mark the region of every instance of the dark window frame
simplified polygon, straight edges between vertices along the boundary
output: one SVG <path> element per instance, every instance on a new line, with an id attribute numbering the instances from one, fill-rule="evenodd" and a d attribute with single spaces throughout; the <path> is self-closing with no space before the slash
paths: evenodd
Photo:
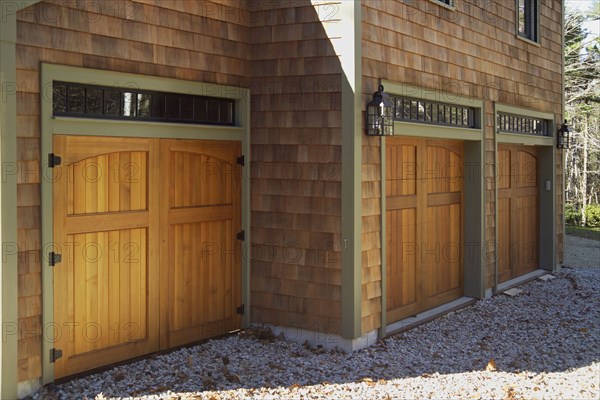
<path id="1" fill-rule="evenodd" d="M 515 0 L 516 10 L 516 25 L 517 35 L 523 38 L 539 43 L 539 20 L 540 16 L 539 7 L 539 0 Z"/>
<path id="2" fill-rule="evenodd" d="M 85 118 L 119 120 L 128 120 L 154 122 L 206 125 L 235 126 L 235 100 L 226 98 L 157 91 L 152 91 L 126 87 L 115 87 L 59 81 L 53 81 L 53 116 Z M 212 115 L 208 109 L 208 103 L 215 105 Z M 92 99 L 87 93 L 96 92 L 96 97 Z M 183 103 L 188 107 L 184 111 Z"/>
<path id="3" fill-rule="evenodd" d="M 550 129 L 551 123 L 546 119 L 522 115 L 508 113 L 506 112 L 497 112 L 496 121 L 497 132 L 529 135 L 534 136 L 541 136 L 546 137 L 550 136 Z"/>
<path id="4" fill-rule="evenodd" d="M 474 107 L 470 107 L 452 103 L 446 103 L 415 98 L 400 96 L 390 96 L 393 98 L 395 110 L 394 117 L 395 121 L 418 123 L 430 125 L 447 126 L 469 129 L 479 129 L 478 122 L 478 109 Z"/>

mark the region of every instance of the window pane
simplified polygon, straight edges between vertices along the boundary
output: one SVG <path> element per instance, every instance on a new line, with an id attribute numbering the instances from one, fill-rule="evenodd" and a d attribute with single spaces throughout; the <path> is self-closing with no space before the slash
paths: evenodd
<path id="1" fill-rule="evenodd" d="M 81 87 L 70 87 L 68 90 L 68 112 L 75 113 L 85 113 L 85 89 Z"/>
<path id="2" fill-rule="evenodd" d="M 219 101 L 214 99 L 210 99 L 209 101 L 208 99 L 208 105 L 207 110 L 208 122 L 215 123 L 219 122 L 220 119 L 219 114 L 220 109 L 219 105 Z"/>
<path id="3" fill-rule="evenodd" d="M 523 35 L 527 34 L 526 33 L 526 26 L 525 28 L 526 19 L 525 0 L 518 0 L 518 32 Z"/>
<path id="4" fill-rule="evenodd" d="M 152 117 L 155 118 L 159 119 L 161 118 L 165 118 L 165 96 L 163 95 L 158 94 L 153 96 L 153 100 L 151 105 L 152 107 Z"/>
<path id="5" fill-rule="evenodd" d="M 105 91 L 104 100 L 104 111 L 105 115 L 118 116 L 120 115 L 120 93 L 116 91 Z"/>
<path id="6" fill-rule="evenodd" d="M 226 124 L 233 123 L 233 103 L 228 101 L 221 101 L 220 112 L 220 122 Z"/>
<path id="7" fill-rule="evenodd" d="M 103 112 L 103 92 L 101 89 L 93 88 L 88 88 L 86 91 L 87 110 L 86 113 L 92 114 L 96 114 L 101 115 Z"/>
<path id="8" fill-rule="evenodd" d="M 205 99 L 195 99 L 194 102 L 194 119 L 195 121 L 204 122 L 208 121 L 207 114 L 207 100 Z"/>
<path id="9" fill-rule="evenodd" d="M 179 96 L 167 96 L 166 99 L 166 118 L 169 119 L 179 119 L 180 117 L 180 111 Z"/>
<path id="10" fill-rule="evenodd" d="M 66 85 L 54 85 L 53 90 L 53 113 L 63 113 L 67 111 L 67 90 Z"/>
<path id="11" fill-rule="evenodd" d="M 122 92 L 123 102 L 123 108 L 122 112 L 123 112 L 122 116 L 135 116 L 135 112 L 136 94 L 131 92 L 124 92 L 123 94 Z"/>
<path id="12" fill-rule="evenodd" d="M 194 102 L 192 97 L 187 97 L 187 96 L 181 98 L 181 119 L 184 120 L 193 120 L 194 118 Z"/>
<path id="13" fill-rule="evenodd" d="M 144 117 L 148 118 L 151 117 L 151 99 L 153 97 L 149 94 L 137 93 L 137 117 Z"/>

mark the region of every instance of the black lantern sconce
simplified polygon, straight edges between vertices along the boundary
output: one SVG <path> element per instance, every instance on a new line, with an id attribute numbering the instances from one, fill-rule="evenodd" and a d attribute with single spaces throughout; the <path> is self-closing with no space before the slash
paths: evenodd
<path id="1" fill-rule="evenodd" d="M 366 121 L 367 135 L 378 136 L 389 136 L 394 135 L 394 102 L 384 91 L 384 87 L 380 84 L 377 92 L 374 93 L 371 101 L 367 104 L 366 115 Z"/>
<path id="2" fill-rule="evenodd" d="M 557 148 L 560 149 L 568 149 L 570 144 L 570 131 L 567 122 L 566 118 L 557 133 Z"/>

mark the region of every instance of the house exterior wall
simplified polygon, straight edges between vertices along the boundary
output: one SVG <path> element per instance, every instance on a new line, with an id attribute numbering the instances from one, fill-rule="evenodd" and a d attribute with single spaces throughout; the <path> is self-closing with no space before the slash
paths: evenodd
<path id="1" fill-rule="evenodd" d="M 365 102 L 363 109 L 377 87 L 379 79 L 412 85 L 421 88 L 432 96 L 437 91 L 483 100 L 484 124 L 484 164 L 481 168 L 485 178 L 485 242 L 484 251 L 486 287 L 492 287 L 494 280 L 495 240 L 495 102 L 555 114 L 555 123 L 560 123 L 562 116 L 562 2 L 558 0 L 540 2 L 540 45 L 515 37 L 515 1 L 487 0 L 456 2 L 454 10 L 432 1 L 388 1 L 364 0 L 362 6 L 363 92 Z M 379 232 L 380 213 L 377 209 L 381 194 L 376 189 L 380 184 L 379 138 L 364 137 L 363 145 L 363 220 L 373 222 L 364 224 L 363 233 L 367 239 L 370 233 Z M 377 247 L 377 241 L 364 240 L 363 249 L 363 334 L 377 326 L 377 314 L 381 314 L 376 305 L 381 303 L 379 291 L 381 277 L 371 272 L 381 266 L 381 258 L 373 255 L 372 250 Z M 556 150 L 556 237 L 558 260 L 562 260 L 562 152 Z"/>

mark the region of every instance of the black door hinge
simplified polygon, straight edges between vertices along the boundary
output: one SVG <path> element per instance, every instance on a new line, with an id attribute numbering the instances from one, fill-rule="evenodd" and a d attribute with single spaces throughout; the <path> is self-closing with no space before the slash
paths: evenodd
<path id="1" fill-rule="evenodd" d="M 49 155 L 48 153 L 48 167 L 51 168 L 52 168 L 61 164 L 62 160 L 60 156 L 55 155 L 54 153 L 50 153 Z"/>
<path id="2" fill-rule="evenodd" d="M 245 305 L 243 304 L 241 305 L 236 309 L 236 313 L 239 315 L 244 315 L 245 313 Z"/>
<path id="3" fill-rule="evenodd" d="M 54 266 L 62 261 L 62 257 L 61 254 L 53 252 L 50 252 L 49 255 L 49 264 L 50 266 Z"/>
<path id="4" fill-rule="evenodd" d="M 242 155 L 236 159 L 237 164 L 239 164 L 241 166 L 245 166 L 245 159 L 244 155 Z"/>
<path id="5" fill-rule="evenodd" d="M 61 358 L 63 354 L 61 349 L 57 349 L 53 348 L 50 351 L 49 357 L 50 359 L 50 363 L 54 363 L 57 360 Z"/>
<path id="6" fill-rule="evenodd" d="M 236 234 L 238 235 L 236 236 L 237 240 L 244 241 L 245 241 L 245 230 L 242 230 Z"/>

